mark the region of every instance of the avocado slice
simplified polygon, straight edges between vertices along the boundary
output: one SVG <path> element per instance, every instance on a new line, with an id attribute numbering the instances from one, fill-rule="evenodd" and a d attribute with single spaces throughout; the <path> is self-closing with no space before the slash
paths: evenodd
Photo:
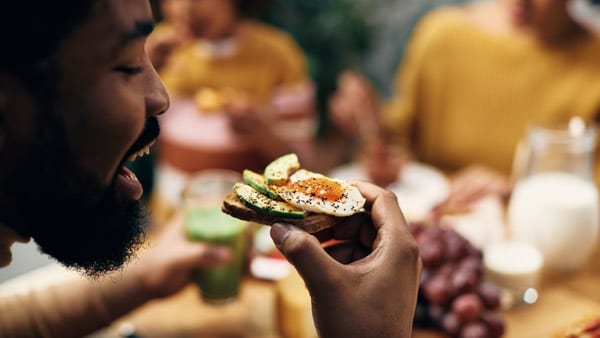
<path id="1" fill-rule="evenodd" d="M 290 175 L 294 172 L 300 169 L 300 164 L 297 155 L 294 153 L 290 153 L 282 156 L 278 158 L 273 161 L 265 168 L 264 175 L 267 185 L 284 185 L 288 180 Z"/>
<path id="2" fill-rule="evenodd" d="M 277 192 L 272 189 L 268 186 L 264 176 L 261 175 L 251 170 L 247 169 L 243 171 L 243 180 L 249 185 L 255 189 L 262 194 L 265 195 L 274 200 L 282 200 L 277 193 Z"/>
<path id="3" fill-rule="evenodd" d="M 234 190 L 240 199 L 250 208 L 260 213 L 272 215 L 285 218 L 302 219 L 306 217 L 306 212 L 288 204 L 285 202 L 273 200 L 259 192 L 247 184 L 239 183 L 235 183 Z"/>

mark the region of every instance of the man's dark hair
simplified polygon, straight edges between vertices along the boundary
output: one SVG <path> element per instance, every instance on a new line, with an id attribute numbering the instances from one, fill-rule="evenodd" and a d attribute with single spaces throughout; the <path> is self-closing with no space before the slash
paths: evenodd
<path id="1" fill-rule="evenodd" d="M 39 88 L 39 81 L 45 82 L 43 78 L 56 65 L 51 65 L 61 44 L 77 26 L 89 17 L 93 6 L 98 0 L 60 0 L 56 1 L 40 0 L 13 0 L 3 1 L 0 7 L 0 40 L 3 46 L 0 56 L 0 70 L 8 72 L 22 80 L 34 93 L 44 89 Z"/>

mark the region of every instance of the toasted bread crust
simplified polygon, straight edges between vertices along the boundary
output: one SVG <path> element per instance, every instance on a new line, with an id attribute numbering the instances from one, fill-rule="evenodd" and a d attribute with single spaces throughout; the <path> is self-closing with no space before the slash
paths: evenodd
<path id="1" fill-rule="evenodd" d="M 240 200 L 236 193 L 232 193 L 224 199 L 222 206 L 222 211 L 227 214 L 239 219 L 266 225 L 271 225 L 275 223 L 283 223 L 292 225 L 302 229 L 310 233 L 315 233 L 338 224 L 346 218 L 323 214 L 309 213 L 304 219 L 299 219 L 285 218 L 257 212 L 245 205 L 243 201 Z"/>

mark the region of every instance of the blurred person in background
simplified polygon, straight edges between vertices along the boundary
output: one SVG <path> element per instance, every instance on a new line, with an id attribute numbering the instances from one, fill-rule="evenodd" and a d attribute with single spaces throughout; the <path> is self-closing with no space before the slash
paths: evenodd
<path id="1" fill-rule="evenodd" d="M 173 114 L 165 118 L 181 121 L 172 129 L 178 139 L 185 138 L 182 134 L 200 132 L 191 126 L 202 122 L 202 117 L 215 121 L 214 115 L 226 116 L 227 124 L 224 129 L 214 128 L 208 132 L 230 144 L 221 152 L 218 145 L 208 150 L 199 145 L 199 151 L 195 155 L 192 144 L 183 144 L 168 137 L 168 132 L 161 140 L 161 158 L 173 162 L 175 166 L 188 172 L 216 168 L 240 170 L 246 168 L 260 169 L 276 156 L 292 151 L 297 152 L 306 166 L 310 162 L 311 146 L 316 127 L 314 89 L 309 77 L 304 53 L 290 35 L 276 28 L 253 19 L 253 15 L 260 12 L 269 3 L 264 1 L 232 0 L 194 0 L 189 3 L 189 22 L 192 39 L 179 46 L 167 60 L 160 74 L 174 102 Z M 197 111 L 196 118 L 180 119 L 174 105 L 181 100 L 193 101 Z M 167 128 L 172 125 L 170 121 L 165 121 Z"/>
<path id="2" fill-rule="evenodd" d="M 511 191 L 511 168 L 515 150 L 528 125 L 533 122 L 558 122 L 577 115 L 590 123 L 600 112 L 600 39 L 572 18 L 567 11 L 567 0 L 497 0 L 439 8 L 426 15 L 417 26 L 406 50 L 405 58 L 397 73 L 394 97 L 383 103 L 366 79 L 355 73 L 346 73 L 340 77 L 338 90 L 330 101 L 330 116 L 343 131 L 356 136 L 361 125 L 373 121 L 388 133 L 399 142 L 409 146 L 417 159 L 439 167 L 452 173 L 451 191 L 446 206 L 459 211 L 484 196 L 491 194 L 507 197 Z"/>
<path id="3" fill-rule="evenodd" d="M 81 0 L 45 1 L 3 1 L 0 13 L 0 36 L 8 47 L 0 55 L 0 267 L 10 264 L 12 243 L 34 239 L 44 253 L 53 257 L 66 266 L 86 273 L 95 278 L 75 280 L 46 289 L 0 298 L 0 337 L 81 337 L 109 324 L 117 318 L 150 300 L 175 294 L 189 282 L 192 268 L 226 263 L 231 257 L 229 250 L 186 241 L 181 220 L 176 220 L 155 238 L 147 249 L 138 251 L 143 242 L 144 218 L 140 203 L 142 187 L 135 175 L 123 165 L 127 159 L 146 152 L 159 133 L 158 116 L 167 110 L 170 101 L 145 51 L 145 40 L 154 27 L 150 6 L 146 0 Z M 366 219 L 364 214 L 318 235 L 320 240 L 335 238 L 343 241 L 326 252 L 314 236 L 283 224 L 273 225 L 271 235 L 276 245 L 302 275 L 311 294 L 315 322 L 321 337 L 410 337 L 417 294 L 420 267 L 418 251 L 393 194 L 370 184 L 357 185 L 368 201 L 372 219 Z M 140 258 L 121 268 L 131 257 L 139 254 Z M 21 27 L 16 35 L 14 27 Z"/>
<path id="4" fill-rule="evenodd" d="M 178 46 L 187 40 L 192 38 L 189 23 L 190 0 L 159 0 L 158 6 L 162 15 L 162 20 L 157 25 L 152 35 L 148 37 L 146 47 L 149 58 L 156 69 L 160 70 L 173 50 Z"/>

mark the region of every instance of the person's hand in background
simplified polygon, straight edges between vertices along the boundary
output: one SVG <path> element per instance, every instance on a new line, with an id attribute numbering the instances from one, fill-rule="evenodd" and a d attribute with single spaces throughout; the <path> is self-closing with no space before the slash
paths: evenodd
<path id="1" fill-rule="evenodd" d="M 481 166 L 470 166 L 459 171 L 451 177 L 451 185 L 450 194 L 444 204 L 444 209 L 450 212 L 459 212 L 468 211 L 472 205 L 474 203 L 486 196 L 493 195 L 503 198 L 508 198 L 512 190 L 512 184 L 509 177 L 489 168 Z"/>
<path id="2" fill-rule="evenodd" d="M 370 212 L 355 215 L 342 224 L 313 235 L 288 225 L 276 224 L 271 228 L 271 235 L 277 247 L 296 268 L 304 280 L 311 296 L 314 320 L 321 338 L 345 337 L 410 337 L 417 298 L 421 267 L 418 248 L 409 230 L 393 193 L 368 183 L 357 183 L 358 188 L 367 200 L 367 208 Z M 323 248 L 320 242 L 336 240 L 333 244 Z"/>
<path id="3" fill-rule="evenodd" d="M 380 100 L 376 92 L 368 80 L 355 72 L 347 71 L 338 78 L 338 87 L 335 93 L 329 98 L 329 117 L 335 126 L 343 132 L 352 136 L 357 136 L 362 138 L 374 136 L 378 132 L 379 128 L 378 115 L 380 107 Z"/>
<path id="4" fill-rule="evenodd" d="M 193 269 L 216 266 L 228 263 L 232 254 L 229 248 L 197 242 L 188 241 L 186 237 L 183 218 L 179 214 L 173 221 L 166 225 L 163 229 L 151 243 L 148 249 L 141 253 L 139 259 L 131 264 L 133 265 L 124 272 L 133 274 L 139 280 L 140 286 L 150 298 L 157 298 L 170 296 L 183 288 L 191 279 Z"/>
<path id="5" fill-rule="evenodd" d="M 401 176 L 402 169 L 411 161 L 411 154 L 407 149 L 399 145 L 386 142 L 382 137 L 375 137 L 368 140 L 363 140 L 359 154 L 359 162 L 363 167 L 370 181 L 382 187 L 386 187 L 393 183 L 398 181 Z"/>

